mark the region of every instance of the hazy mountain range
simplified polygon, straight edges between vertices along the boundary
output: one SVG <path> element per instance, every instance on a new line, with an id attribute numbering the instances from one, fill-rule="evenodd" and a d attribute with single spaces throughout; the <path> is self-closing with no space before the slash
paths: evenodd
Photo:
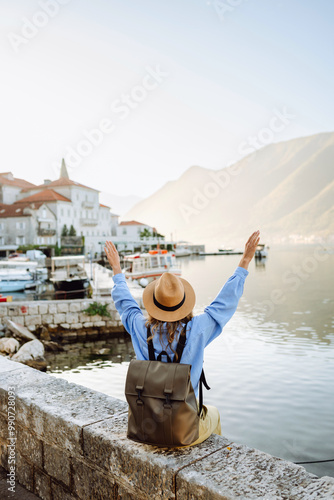
<path id="1" fill-rule="evenodd" d="M 142 198 L 138 196 L 134 195 L 122 196 L 104 192 L 100 192 L 100 202 L 110 207 L 111 207 L 112 213 L 116 214 L 121 215 L 125 213 L 131 209 L 135 204 L 142 200 Z"/>
<path id="2" fill-rule="evenodd" d="M 198 243 L 202 242 L 220 246 L 240 245 L 251 231 L 260 229 L 264 242 L 315 241 L 321 239 L 328 242 L 334 236 L 334 133 L 322 133 L 316 135 L 268 145 L 256 151 L 233 165 L 216 171 L 197 166 L 189 168 L 179 179 L 169 182 L 152 195 L 133 206 L 123 218 L 129 220 L 134 219 L 154 226 L 169 239 L 172 232 L 174 239 L 182 239 Z"/>

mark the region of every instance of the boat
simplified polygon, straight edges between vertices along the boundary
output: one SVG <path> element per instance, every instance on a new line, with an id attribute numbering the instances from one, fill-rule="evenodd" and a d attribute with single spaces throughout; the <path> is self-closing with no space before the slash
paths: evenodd
<path id="1" fill-rule="evenodd" d="M 180 257 L 184 257 L 189 256 L 193 253 L 190 250 L 185 247 L 181 246 L 177 246 L 174 251 L 175 255 L 175 257 L 179 258 Z"/>
<path id="2" fill-rule="evenodd" d="M 50 280 L 53 284 L 55 289 L 55 298 L 59 299 L 84 298 L 85 297 L 90 284 L 85 268 L 85 255 L 80 255 L 74 256 L 68 255 L 70 256 L 51 257 L 51 273 Z"/>
<path id="3" fill-rule="evenodd" d="M 41 267 L 38 262 L 25 259 L 18 259 L 8 259 L 0 260 L 0 271 L 4 269 L 16 269 L 22 271 L 27 271 L 31 273 L 37 281 L 38 280 L 43 281 L 47 280 L 48 276 L 48 272 L 46 267 Z"/>
<path id="4" fill-rule="evenodd" d="M 268 251 L 269 247 L 264 244 L 258 244 L 258 245 L 255 252 L 255 258 L 262 259 L 262 258 L 266 258 L 268 255 Z"/>
<path id="5" fill-rule="evenodd" d="M 40 283 L 29 270 L 23 270 L 12 268 L 14 269 L 8 269 L 4 268 L 0 270 L 0 292 L 10 292 L 23 291 L 27 289 L 36 287 Z"/>
<path id="6" fill-rule="evenodd" d="M 243 254 L 243 252 L 242 250 L 238 250 L 231 248 L 219 248 L 218 250 L 220 254 L 225 255 L 239 255 Z"/>
<path id="7" fill-rule="evenodd" d="M 141 286 L 145 287 L 150 282 L 160 277 L 165 272 L 169 272 L 177 276 L 181 276 L 181 268 L 176 265 L 176 253 L 158 249 L 160 250 L 151 250 L 145 253 L 140 253 L 129 255 L 124 257 L 124 273 L 126 278 L 138 281 Z"/>

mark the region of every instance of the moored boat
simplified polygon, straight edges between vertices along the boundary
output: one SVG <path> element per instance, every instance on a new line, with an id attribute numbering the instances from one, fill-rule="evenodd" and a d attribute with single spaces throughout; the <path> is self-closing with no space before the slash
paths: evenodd
<path id="1" fill-rule="evenodd" d="M 33 274 L 26 270 L 22 270 L 13 268 L 15 269 L 0 269 L 0 292 L 13 292 L 20 291 L 35 287 L 35 286 L 41 282 L 34 278 Z"/>
<path id="2" fill-rule="evenodd" d="M 53 257 L 51 259 L 51 275 L 50 280 L 54 285 L 56 293 L 56 298 L 62 299 L 79 298 L 84 298 L 89 287 L 89 280 L 85 268 L 85 255 L 76 256 L 72 256 Z"/>
<path id="3" fill-rule="evenodd" d="M 255 258 L 262 259 L 262 258 L 266 258 L 268 255 L 268 251 L 269 247 L 264 244 L 259 244 L 256 249 L 255 254 Z"/>
<path id="4" fill-rule="evenodd" d="M 151 250 L 151 252 L 129 255 L 124 258 L 124 263 L 125 267 L 124 272 L 126 278 L 130 278 L 139 281 L 142 286 L 160 277 L 165 272 L 169 272 L 177 276 L 181 276 L 181 268 L 176 263 L 176 257 L 174 252 L 169 252 L 166 250 Z"/>

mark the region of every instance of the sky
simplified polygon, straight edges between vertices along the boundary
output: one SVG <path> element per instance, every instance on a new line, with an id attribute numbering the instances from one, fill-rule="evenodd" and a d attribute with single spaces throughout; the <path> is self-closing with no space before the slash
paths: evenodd
<path id="1" fill-rule="evenodd" d="M 102 191 L 119 195 L 149 196 L 167 182 L 175 179 L 193 165 L 216 169 L 226 166 L 266 144 L 334 130 L 334 108 L 332 92 L 334 81 L 333 49 L 334 45 L 333 15 L 334 4 L 331 0 L 132 0 L 0 0 L 1 124 L 1 171 L 12 171 L 14 175 L 37 184 L 59 177 L 61 158 L 65 157 L 71 179 Z"/>

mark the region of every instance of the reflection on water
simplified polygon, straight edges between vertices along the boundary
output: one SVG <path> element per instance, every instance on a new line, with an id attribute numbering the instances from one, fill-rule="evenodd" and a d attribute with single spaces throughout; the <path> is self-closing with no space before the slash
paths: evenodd
<path id="1" fill-rule="evenodd" d="M 246 280 L 244 294 L 235 315 L 225 328 L 223 334 L 207 347 L 205 357 L 205 368 L 211 391 L 205 393 L 205 401 L 218 407 L 221 413 L 223 434 L 230 439 L 293 461 L 304 461 L 334 459 L 333 433 L 334 429 L 334 296 L 333 292 L 334 256 L 311 247 L 285 249 L 270 249 L 267 261 L 252 262 Z M 111 341 L 71 347 L 71 351 L 59 354 L 50 362 L 53 368 L 58 365 L 55 375 L 109 394 L 124 400 L 124 384 L 128 363 L 134 353 L 127 336 Z M 238 264 L 240 256 L 207 256 L 182 259 L 183 277 L 193 283 L 197 296 L 196 312 L 200 312 L 212 300 Z M 304 466 L 316 475 L 334 475 L 334 462 Z M 103 355 L 93 349 L 100 349 Z"/>

